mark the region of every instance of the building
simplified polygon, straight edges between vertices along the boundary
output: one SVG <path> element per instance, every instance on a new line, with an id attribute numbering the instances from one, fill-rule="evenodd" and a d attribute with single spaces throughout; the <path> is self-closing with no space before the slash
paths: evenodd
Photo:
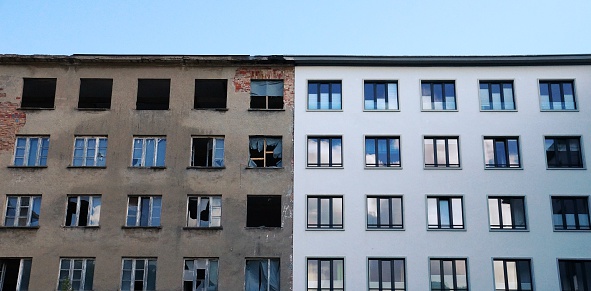
<path id="1" fill-rule="evenodd" d="M 294 290 L 559 290 L 591 290 L 591 235 L 589 223 L 589 200 L 591 181 L 587 168 L 591 151 L 591 55 L 566 55 L 562 56 L 410 57 L 296 56 L 294 155 L 294 255 L 293 264 Z"/>
<path id="2" fill-rule="evenodd" d="M 1 55 L 0 62 L 0 206 L 2 217 L 0 232 L 0 290 L 62 290 L 70 286 L 87 290 L 258 290 L 259 285 L 274 290 L 291 290 L 294 66 L 292 62 L 276 56 L 126 56 L 108 55 L 36 56 Z"/>

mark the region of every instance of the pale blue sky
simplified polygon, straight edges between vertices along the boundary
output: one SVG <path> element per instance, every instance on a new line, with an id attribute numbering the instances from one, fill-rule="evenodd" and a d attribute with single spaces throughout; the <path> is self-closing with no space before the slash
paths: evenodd
<path id="1" fill-rule="evenodd" d="M 284 1 L 255 0 L 163 1 L 136 0 L 52 1 L 0 0 L 0 54 L 35 54 L 246 54 L 255 55 L 278 54 L 399 55 L 505 55 L 528 54 L 570 54 L 591 53 L 591 0 L 494 0 L 488 1 L 470 0 L 418 0 L 362 1 L 306 0 Z"/>

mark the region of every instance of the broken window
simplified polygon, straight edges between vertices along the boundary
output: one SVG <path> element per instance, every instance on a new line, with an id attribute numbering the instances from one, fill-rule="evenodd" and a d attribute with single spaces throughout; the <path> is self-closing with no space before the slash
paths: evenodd
<path id="1" fill-rule="evenodd" d="M 30 137 L 17 137 L 15 149 L 14 160 L 14 166 L 36 167 L 37 166 L 46 166 L 47 162 L 47 158 L 49 145 L 49 136 L 42 137 L 32 136 Z"/>
<path id="2" fill-rule="evenodd" d="M 29 285 L 30 275 L 32 260 L 29 258 L 0 258 L 0 290 L 29 290 Z"/>
<path id="3" fill-rule="evenodd" d="M 282 141 L 281 137 L 255 137 L 251 136 L 249 140 L 249 147 L 250 157 L 248 167 L 252 168 L 263 167 L 267 168 L 272 167 L 282 167 Z"/>
<path id="4" fill-rule="evenodd" d="M 126 226 L 131 227 L 159 227 L 161 218 L 161 197 L 157 196 L 131 196 L 129 199 L 127 213 Z"/>
<path id="5" fill-rule="evenodd" d="M 194 109 L 225 109 L 227 106 L 227 79 L 196 79 L 195 82 Z"/>
<path id="6" fill-rule="evenodd" d="M 113 79 L 95 79 L 82 78 L 80 81 L 80 87 L 78 107 L 80 109 L 110 109 L 112 93 Z"/>
<path id="7" fill-rule="evenodd" d="M 188 206 L 187 227 L 221 227 L 221 196 L 200 196 L 198 197 L 189 197 Z"/>
<path id="8" fill-rule="evenodd" d="M 192 140 L 191 167 L 224 167 L 224 137 L 193 137 Z"/>
<path id="9" fill-rule="evenodd" d="M 165 167 L 166 143 L 166 137 L 134 137 L 133 148 L 132 167 Z"/>
<path id="10" fill-rule="evenodd" d="M 245 291 L 280 291 L 280 278 L 279 259 L 246 259 L 245 282 Z"/>
<path id="11" fill-rule="evenodd" d="M 41 200 L 41 196 L 7 196 L 7 204 L 4 226 L 7 227 L 34 227 L 39 226 L 39 220 Z"/>
<path id="12" fill-rule="evenodd" d="M 136 109 L 139 110 L 169 110 L 170 88 L 170 79 L 138 79 L 138 87 Z"/>
<path id="13" fill-rule="evenodd" d="M 122 291 L 138 290 L 147 291 L 151 291 L 156 290 L 156 281 L 157 261 L 156 259 L 140 258 L 124 258 L 123 261 L 122 271 L 121 288 Z"/>
<path id="14" fill-rule="evenodd" d="M 307 229 L 343 229 L 343 196 L 308 196 L 307 201 Z"/>
<path id="15" fill-rule="evenodd" d="M 22 95 L 21 108 L 42 109 L 50 109 L 54 108 L 55 104 L 56 84 L 57 79 L 53 78 L 24 78 L 23 94 Z"/>
<path id="16" fill-rule="evenodd" d="M 104 167 L 106 164 L 107 137 L 76 137 L 75 139 L 73 160 L 72 164 L 73 166 L 96 167 Z"/>
<path id="17" fill-rule="evenodd" d="M 183 291 L 218 291 L 218 258 L 201 258 L 193 259 L 184 259 L 183 286 Z"/>
<path id="18" fill-rule="evenodd" d="M 250 109 L 283 109 L 283 93 L 284 87 L 283 80 L 251 80 L 251 92 Z"/>
<path id="19" fill-rule="evenodd" d="M 60 268 L 58 286 L 58 290 L 93 290 L 93 285 L 95 262 L 94 258 L 62 258 L 60 261 Z M 65 289 L 69 282 L 70 289 Z"/>
<path id="20" fill-rule="evenodd" d="M 260 196 L 262 195 L 253 196 L 249 195 L 247 198 L 247 227 L 281 227 L 281 195 Z"/>
<path id="21" fill-rule="evenodd" d="M 101 205 L 101 196 L 69 196 L 68 200 L 65 226 L 98 226 L 99 222 Z"/>

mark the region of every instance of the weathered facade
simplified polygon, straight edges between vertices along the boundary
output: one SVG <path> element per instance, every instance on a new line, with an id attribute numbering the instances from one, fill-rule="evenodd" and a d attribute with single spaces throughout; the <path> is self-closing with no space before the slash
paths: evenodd
<path id="1" fill-rule="evenodd" d="M 293 127 L 294 65 L 280 57 L 216 56 L 111 56 L 89 55 L 59 56 L 25 56 L 5 55 L 0 57 L 0 205 L 3 220 L 0 229 L 0 259 L 8 269 L 20 266 L 20 273 L 4 283 L 25 284 L 27 263 L 31 262 L 29 290 L 51 290 L 59 288 L 60 258 L 73 263 L 76 258 L 94 260 L 93 290 L 117 290 L 154 284 L 152 264 L 156 266 L 155 285 L 157 290 L 181 290 L 197 271 L 187 269 L 186 259 L 206 258 L 218 262 L 218 290 L 245 290 L 247 262 L 268 262 L 272 269 L 279 265 L 279 274 L 272 274 L 265 267 L 261 269 L 271 284 L 279 284 L 282 291 L 291 289 L 293 150 Z M 81 79 L 112 79 L 112 94 L 109 108 L 79 108 Z M 21 108 L 26 79 L 55 79 L 55 104 L 50 108 Z M 169 80 L 169 105 L 163 110 L 139 110 L 138 80 Z M 251 108 L 251 80 L 283 81 L 283 107 L 274 109 Z M 227 80 L 227 104 L 195 109 L 196 80 Z M 91 146 L 84 137 L 108 139 L 106 154 L 97 155 L 104 164 L 76 165 L 73 158 L 79 139 L 85 151 Z M 223 151 L 222 164 L 214 165 L 195 162 L 195 137 L 207 141 L 216 140 Z M 213 197 L 221 197 L 221 225 L 211 224 L 214 215 L 209 204 L 200 206 L 199 218 L 204 224 L 193 224 L 197 216 L 188 209 L 200 197 L 208 198 L 215 208 Z M 19 163 L 17 156 L 34 159 L 32 150 L 38 137 L 50 140 L 45 163 Z M 100 219 L 89 217 L 85 223 L 71 217 L 85 215 L 86 205 L 76 199 L 93 195 L 100 198 L 100 206 L 87 211 L 100 211 Z M 143 148 L 134 144 L 143 142 L 148 145 L 164 140 L 165 153 L 152 164 L 146 162 L 151 155 L 162 155 L 162 148 L 155 154 L 144 147 L 140 162 L 131 158 Z M 273 138 L 273 164 L 255 164 L 250 158 L 270 146 Z M 281 202 L 267 211 L 256 197 Z M 133 263 L 134 278 L 121 271 Z M 247 224 L 247 217 L 264 217 L 262 221 Z M 14 150 L 20 137 L 24 153 Z M 34 197 L 40 197 L 40 209 L 34 209 Z M 150 210 L 149 222 L 144 221 L 145 210 Z M 280 210 L 280 223 L 263 221 L 276 219 Z M 72 267 L 68 274 L 69 282 L 76 268 Z M 160 217 L 157 216 L 158 199 L 161 205 Z M 262 211 L 266 213 L 261 216 L 251 212 Z M 24 216 L 22 223 L 17 220 L 19 215 Z M 6 278 L 14 275 L 5 270 Z M 7 203 L 18 203 L 18 209 Z M 31 202 L 30 211 L 24 204 Z M 270 159 L 270 153 L 260 155 Z M 142 269 L 140 263 L 151 266 Z M 86 264 L 85 273 L 92 269 Z"/>

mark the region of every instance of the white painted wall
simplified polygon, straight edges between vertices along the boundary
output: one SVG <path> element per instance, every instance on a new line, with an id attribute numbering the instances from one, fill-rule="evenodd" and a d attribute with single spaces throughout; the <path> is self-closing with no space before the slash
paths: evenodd
<path id="1" fill-rule="evenodd" d="M 298 67 L 296 71 L 295 130 L 294 241 L 293 277 L 295 290 L 306 290 L 306 257 L 345 257 L 345 289 L 351 291 L 367 290 L 367 257 L 401 257 L 406 259 L 407 290 L 429 290 L 429 257 L 455 257 L 468 258 L 469 290 L 494 290 L 492 258 L 531 258 L 534 286 L 538 290 L 559 290 L 557 258 L 591 258 L 591 232 L 554 232 L 552 222 L 551 195 L 591 195 L 591 176 L 588 170 L 546 170 L 544 135 L 581 135 L 584 164 L 591 168 L 591 66 L 537 67 L 454 67 L 417 68 L 407 67 Z M 489 232 L 487 195 L 525 195 L 529 232 Z M 465 231 L 427 231 L 426 214 L 426 198 L 427 194 L 451 194 L 464 196 Z M 403 194 L 404 231 L 366 231 L 366 199 L 367 194 Z M 306 231 L 306 196 L 310 194 L 336 194 L 344 196 L 344 230 Z M 456 135 L 460 137 L 461 170 L 423 170 L 423 135 Z M 364 169 L 364 135 L 401 135 L 402 170 Z M 522 170 L 484 170 L 483 139 L 484 135 L 497 136 L 520 136 Z M 343 169 L 306 169 L 306 135 L 343 135 Z M 574 79 L 579 112 L 540 112 L 538 79 Z M 400 112 L 363 112 L 363 80 L 398 80 Z M 421 112 L 420 80 L 455 80 L 458 112 Z M 342 80 L 343 112 L 314 112 L 306 110 L 307 80 Z M 517 112 L 481 112 L 479 102 L 479 80 L 513 80 Z"/>

